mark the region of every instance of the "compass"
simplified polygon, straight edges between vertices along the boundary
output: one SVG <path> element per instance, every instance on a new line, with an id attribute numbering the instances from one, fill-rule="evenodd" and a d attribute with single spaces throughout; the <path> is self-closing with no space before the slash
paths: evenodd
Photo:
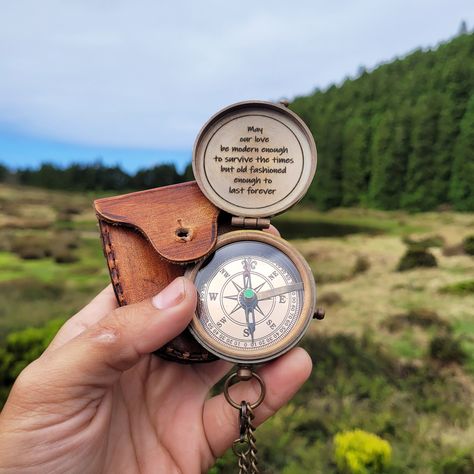
<path id="1" fill-rule="evenodd" d="M 187 273 L 188 277 L 194 280 L 198 293 L 198 307 L 189 330 L 203 346 L 218 357 L 236 363 L 262 363 L 286 352 L 300 340 L 313 317 L 315 302 L 315 285 L 310 269 L 301 255 L 284 240 L 260 231 L 243 231 L 229 232 L 220 238 L 215 251 L 210 257 Z"/>
<path id="2" fill-rule="evenodd" d="M 302 338 L 314 314 L 316 299 L 316 287 L 311 270 L 301 254 L 286 241 L 263 231 L 270 223 L 270 217 L 285 211 L 303 197 L 312 181 L 316 166 L 316 149 L 313 137 L 303 121 L 286 107 L 268 102 L 252 101 L 232 105 L 220 111 L 205 124 L 197 137 L 193 152 L 193 170 L 198 185 L 205 196 L 222 211 L 221 219 L 227 232 L 221 233 L 211 255 L 186 271 L 186 275 L 195 282 L 198 293 L 198 305 L 189 329 L 197 341 L 211 353 L 218 357 L 241 365 L 263 363 L 284 354 Z"/>
<path id="3" fill-rule="evenodd" d="M 209 200 L 222 211 L 219 222 L 220 235 L 211 254 L 187 270 L 185 275 L 194 282 L 198 293 L 197 308 L 188 330 L 202 346 L 217 357 L 238 364 L 238 369 L 226 378 L 223 391 L 227 402 L 239 411 L 240 435 L 233 443 L 233 450 L 239 460 L 240 472 L 257 473 L 257 452 L 252 422 L 253 412 L 262 402 L 265 396 L 265 382 L 252 367 L 283 355 L 300 341 L 314 316 L 320 319 L 323 313 L 315 313 L 316 287 L 311 270 L 301 254 L 286 241 L 264 231 L 270 224 L 270 218 L 290 208 L 304 196 L 313 178 L 316 167 L 316 147 L 310 131 L 298 116 L 282 105 L 252 100 L 232 105 L 215 114 L 204 126 L 197 137 L 193 152 L 193 171 L 200 189 Z M 255 378 L 260 387 L 260 395 L 254 402 L 234 400 L 229 390 L 231 383 L 248 380 Z"/>

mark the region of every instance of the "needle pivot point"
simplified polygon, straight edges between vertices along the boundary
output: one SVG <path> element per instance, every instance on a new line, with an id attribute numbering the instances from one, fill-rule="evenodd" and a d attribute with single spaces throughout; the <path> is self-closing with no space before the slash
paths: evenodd
<path id="1" fill-rule="evenodd" d="M 254 290 L 250 289 L 245 289 L 243 293 L 244 298 L 248 299 L 252 299 L 255 295 L 255 294 Z"/>

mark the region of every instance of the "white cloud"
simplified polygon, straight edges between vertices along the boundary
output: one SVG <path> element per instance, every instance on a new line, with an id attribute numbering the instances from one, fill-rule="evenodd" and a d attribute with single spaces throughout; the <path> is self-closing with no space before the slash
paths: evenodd
<path id="1" fill-rule="evenodd" d="M 189 148 L 202 123 L 219 108 L 235 101 L 253 98 L 274 100 L 283 97 L 310 92 L 315 86 L 325 86 L 355 72 L 361 63 L 370 66 L 420 45 L 431 45 L 455 33 L 462 19 L 474 24 L 474 5 L 471 0 L 378 2 L 374 0 L 322 2 L 310 1 L 251 1 L 227 2 L 207 0 L 196 2 L 172 2 L 109 0 L 41 0 L 4 0 L 0 5 L 0 122 L 23 133 L 75 143 L 107 146 Z"/>

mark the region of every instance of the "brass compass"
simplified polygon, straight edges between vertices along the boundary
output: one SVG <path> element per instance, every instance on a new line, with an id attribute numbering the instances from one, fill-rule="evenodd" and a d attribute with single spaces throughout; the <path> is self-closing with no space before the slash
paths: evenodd
<path id="1" fill-rule="evenodd" d="M 255 101 L 235 104 L 220 111 L 205 124 L 196 141 L 193 154 L 193 170 L 199 187 L 209 200 L 232 216 L 232 222 L 236 227 L 247 228 L 229 232 L 220 236 L 212 255 L 189 270 L 186 275 L 195 282 L 199 294 L 197 310 L 189 329 L 201 345 L 220 358 L 241 364 L 255 364 L 268 361 L 285 353 L 302 338 L 314 314 L 316 299 L 316 289 L 311 270 L 297 250 L 284 240 L 259 230 L 269 225 L 269 217 L 283 212 L 301 199 L 311 183 L 316 167 L 316 147 L 312 135 L 299 117 L 284 106 L 272 103 Z"/>
<path id="2" fill-rule="evenodd" d="M 188 277 L 194 280 L 198 291 L 198 305 L 196 314 L 190 329 L 199 342 L 218 357 L 237 363 L 262 363 L 286 352 L 300 340 L 313 317 L 315 301 L 315 285 L 310 270 L 301 255 L 284 240 L 260 231 L 241 230 L 225 234 L 219 240 L 215 252 L 202 263 L 196 266 L 188 273 Z"/>
<path id="3" fill-rule="evenodd" d="M 302 198 L 310 185 L 316 169 L 316 148 L 312 135 L 302 120 L 284 106 L 266 102 L 253 101 L 235 104 L 220 111 L 206 123 L 197 138 L 193 153 L 193 170 L 200 189 L 210 201 L 229 215 L 231 225 L 238 229 L 221 235 L 212 254 L 186 272 L 186 276 L 194 281 L 198 292 L 198 305 L 189 330 L 201 345 L 218 357 L 238 364 L 239 368 L 226 379 L 223 391 L 228 402 L 239 411 L 240 437 L 234 441 L 233 449 L 239 461 L 239 473 L 258 473 L 256 442 L 252 422 L 254 410 L 265 398 L 265 384 L 252 367 L 280 356 L 295 346 L 305 333 L 315 312 L 316 288 L 311 270 L 299 252 L 283 239 L 261 231 L 270 225 L 270 217 L 286 210 Z M 239 403 L 232 399 L 229 388 L 233 381 L 248 380 L 253 377 L 258 381 L 261 391 L 257 400 L 252 403 L 244 400 Z"/>

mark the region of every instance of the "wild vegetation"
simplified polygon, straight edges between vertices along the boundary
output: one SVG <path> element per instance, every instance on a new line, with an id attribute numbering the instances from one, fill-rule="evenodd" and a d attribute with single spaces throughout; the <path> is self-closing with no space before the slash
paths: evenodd
<path id="1" fill-rule="evenodd" d="M 326 310 L 326 319 L 315 323 L 303 343 L 311 355 L 315 365 L 310 379 L 288 406 L 256 431 L 264 473 L 362 472 L 460 474 L 473 472 L 474 423 L 472 402 L 474 393 L 474 329 L 472 309 L 474 305 L 474 259 L 463 247 L 474 236 L 473 214 L 452 212 L 411 214 L 400 211 L 381 211 L 362 209 L 336 209 L 324 213 L 302 206 L 275 219 L 275 223 L 304 255 L 310 264 L 318 284 L 318 301 Z M 20 186 L 0 185 L 0 396 L 4 399 L 13 380 L 24 366 L 39 355 L 64 320 L 76 311 L 109 282 L 91 203 L 94 195 L 67 193 Z M 409 246 L 428 250 L 436 259 L 437 267 L 417 267 L 400 272 L 397 268 Z M 235 472 L 235 460 L 229 451 L 210 472 L 221 474 Z M 365 470 L 350 470 L 349 461 L 354 456 L 357 461 L 367 459 Z M 342 450 L 340 440 L 359 429 L 367 434 L 353 435 Z M 57 260 L 55 252 L 60 248 L 74 258 Z M 359 439 L 370 439 L 372 444 L 356 449 Z M 390 447 L 391 457 L 384 455 L 386 442 Z M 32 255 L 29 246 L 41 250 Z M 445 249 L 457 247 L 453 255 Z"/>

